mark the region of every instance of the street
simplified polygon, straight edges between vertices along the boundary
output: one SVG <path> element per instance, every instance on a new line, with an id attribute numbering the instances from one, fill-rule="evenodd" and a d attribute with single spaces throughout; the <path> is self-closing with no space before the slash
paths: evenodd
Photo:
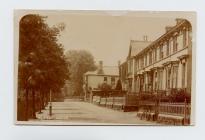
<path id="1" fill-rule="evenodd" d="M 45 107 L 47 108 L 41 112 L 43 113 L 39 114 L 37 112 L 37 117 L 39 121 L 54 121 L 61 122 L 82 123 L 95 123 L 99 124 L 99 123 L 120 124 L 131 124 L 142 125 L 140 124 L 147 125 L 145 124 L 150 125 L 157 124 L 155 123 L 154 123 L 142 120 L 136 117 L 136 112 L 125 112 L 99 106 L 86 102 L 76 100 L 68 99 L 67 99 L 63 102 L 52 102 L 52 116 L 49 116 L 49 107 Z"/>

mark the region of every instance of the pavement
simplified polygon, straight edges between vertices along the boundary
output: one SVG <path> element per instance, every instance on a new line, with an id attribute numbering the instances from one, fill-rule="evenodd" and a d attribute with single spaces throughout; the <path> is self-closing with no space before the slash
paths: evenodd
<path id="1" fill-rule="evenodd" d="M 41 114 L 37 113 L 36 115 L 38 119 L 35 121 L 42 121 L 61 122 L 80 123 L 85 124 L 83 123 L 90 124 L 116 124 L 131 125 L 129 124 L 136 125 L 157 125 L 155 124 L 157 123 L 148 121 L 142 120 L 136 117 L 137 112 L 125 112 L 118 110 L 114 110 L 109 108 L 103 107 L 86 102 L 75 100 L 69 99 L 64 100 L 64 102 L 52 102 L 52 116 L 49 115 L 49 107 L 47 107 L 43 110 Z"/>

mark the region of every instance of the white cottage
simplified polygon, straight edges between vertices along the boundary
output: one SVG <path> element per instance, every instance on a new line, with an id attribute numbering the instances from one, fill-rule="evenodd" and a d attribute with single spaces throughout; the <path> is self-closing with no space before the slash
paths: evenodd
<path id="1" fill-rule="evenodd" d="M 98 89 L 98 86 L 103 83 L 107 83 L 107 84 L 111 85 L 111 86 L 113 90 L 116 86 L 117 82 L 119 78 L 119 71 L 118 66 L 103 66 L 103 61 L 99 61 L 99 65 L 96 71 L 90 71 L 85 73 L 84 76 L 84 82 L 86 86 L 84 87 L 88 89 L 90 88 L 94 89 Z"/>

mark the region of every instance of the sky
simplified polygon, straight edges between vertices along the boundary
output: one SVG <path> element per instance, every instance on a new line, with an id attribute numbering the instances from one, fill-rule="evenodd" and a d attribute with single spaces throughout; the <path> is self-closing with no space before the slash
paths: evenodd
<path id="1" fill-rule="evenodd" d="M 51 26 L 56 25 L 63 22 L 66 26 L 65 30 L 60 33 L 59 42 L 65 47 L 65 51 L 77 49 L 78 50 L 82 49 L 90 51 L 94 57 L 97 64 L 101 59 L 104 65 L 109 66 L 118 66 L 118 61 L 123 62 L 125 61 L 129 51 L 130 40 L 143 40 L 143 36 L 148 36 L 148 41 L 153 41 L 165 33 L 165 26 L 173 26 L 176 24 L 175 19 L 176 18 L 186 17 L 188 14 L 172 12 L 125 12 L 127 11 L 122 12 L 106 11 L 108 12 L 84 11 L 52 11 L 47 12 L 43 11 L 38 12 L 40 15 L 47 16 L 46 22 Z"/>

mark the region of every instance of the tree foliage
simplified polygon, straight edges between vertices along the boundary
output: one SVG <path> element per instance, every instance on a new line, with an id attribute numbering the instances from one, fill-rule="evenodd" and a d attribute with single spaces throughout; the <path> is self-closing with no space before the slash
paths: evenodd
<path id="1" fill-rule="evenodd" d="M 110 91 L 112 89 L 111 85 L 110 85 L 106 83 L 103 83 L 99 85 L 99 89 L 103 91 Z"/>
<path id="2" fill-rule="evenodd" d="M 18 75 L 18 97 L 22 97 L 21 91 L 25 91 L 25 99 L 21 99 L 26 103 L 23 109 L 18 106 L 18 116 L 21 109 L 26 113 L 25 118 L 21 117 L 18 117 L 19 120 L 28 120 L 29 117 L 35 118 L 36 111 L 41 112 L 41 108 L 42 110 L 48 102 L 49 94 L 50 89 L 54 95 L 59 94 L 66 81 L 69 77 L 68 64 L 65 57 L 63 47 L 62 45 L 58 43 L 58 38 L 60 31 L 64 30 L 65 26 L 63 23 L 59 25 L 51 27 L 48 26 L 45 21 L 46 17 L 44 17 L 37 15 L 30 14 L 25 16 L 20 20 L 19 27 L 19 52 Z M 28 95 L 32 93 L 32 96 Z"/>
<path id="3" fill-rule="evenodd" d="M 89 52 L 85 50 L 70 50 L 66 52 L 66 57 L 68 62 L 70 62 L 69 69 L 71 74 L 70 76 L 70 80 L 73 84 L 73 87 L 76 95 L 81 95 L 83 91 L 82 86 L 83 88 L 83 74 L 87 72 L 88 71 L 92 71 L 96 70 L 96 68 L 93 55 Z"/>
<path id="4" fill-rule="evenodd" d="M 118 79 L 117 84 L 115 89 L 118 90 L 122 91 L 120 90 L 122 90 L 122 86 L 121 81 L 122 80 Z"/>
<path id="5" fill-rule="evenodd" d="M 20 23 L 19 46 L 19 88 L 25 88 L 30 86 L 34 88 L 39 88 L 43 85 L 43 89 L 47 89 L 47 90 L 51 89 L 54 91 L 58 91 L 64 86 L 65 80 L 69 78 L 68 64 L 65 59 L 64 52 L 63 48 L 61 44 L 57 43 L 59 33 L 64 27 L 58 28 L 60 27 L 49 27 L 45 22 L 45 17 L 38 15 L 26 15 L 21 19 Z"/>

